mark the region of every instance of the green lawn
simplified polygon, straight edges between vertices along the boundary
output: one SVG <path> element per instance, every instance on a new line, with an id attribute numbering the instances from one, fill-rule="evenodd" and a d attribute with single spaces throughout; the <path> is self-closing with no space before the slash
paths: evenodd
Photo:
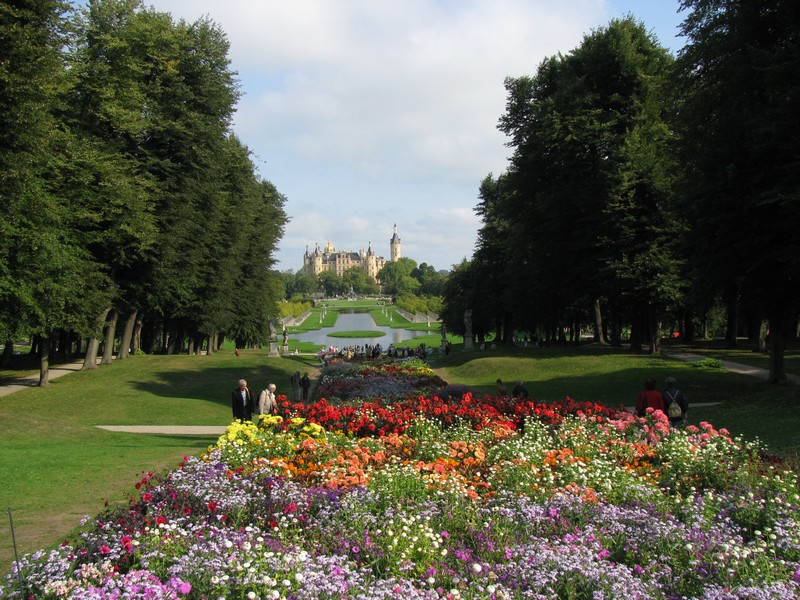
<path id="1" fill-rule="evenodd" d="M 53 380 L 49 387 L 26 389 L 0 399 L 0 454 L 0 508 L 12 510 L 18 546 L 23 553 L 57 542 L 78 524 L 81 516 L 100 513 L 104 502 L 124 501 L 142 473 L 176 466 L 184 454 L 196 454 L 215 442 L 215 436 L 168 436 L 115 433 L 99 429 L 95 425 L 226 425 L 231 421 L 230 394 L 240 377 L 246 378 L 257 392 L 273 381 L 279 394 L 288 392 L 290 375 L 297 370 L 315 373 L 316 358 L 303 356 L 267 357 L 265 350 L 243 350 L 238 358 L 230 350 L 207 356 L 139 356 L 88 372 L 78 372 Z M 5 571 L 14 554 L 6 515 L 0 524 L 0 571 Z"/>
<path id="2" fill-rule="evenodd" d="M 709 421 L 718 427 L 725 427 L 735 433 L 766 441 L 774 450 L 800 454 L 800 410 L 800 386 L 774 386 L 756 378 L 715 369 L 699 368 L 673 358 L 632 353 L 626 350 L 585 345 L 575 348 L 504 349 L 463 352 L 457 345 L 449 357 L 440 359 L 434 354 L 434 367 L 445 380 L 470 386 L 482 393 L 493 393 L 496 379 L 501 378 L 510 388 L 515 381 L 522 379 L 533 397 L 546 402 L 568 396 L 580 401 L 598 402 L 612 406 L 632 406 L 647 377 L 655 377 L 662 389 L 665 376 L 674 376 L 689 398 L 690 404 L 721 403 L 706 407 L 690 406 L 689 422 Z"/>
<path id="3" fill-rule="evenodd" d="M 0 464 L 0 507 L 12 509 L 19 549 L 24 553 L 56 543 L 77 526 L 81 516 L 100 513 L 105 502 L 124 502 L 143 472 L 174 467 L 185 454 L 197 454 L 215 441 L 214 436 L 196 437 L 123 434 L 96 429 L 96 425 L 160 424 L 193 425 L 226 425 L 231 419 L 229 397 L 239 378 L 246 377 L 255 391 L 274 381 L 280 394 L 288 391 L 290 374 L 297 370 L 313 373 L 318 361 L 312 356 L 266 357 L 266 350 L 244 350 L 238 358 L 230 350 L 207 356 L 136 356 L 90 372 L 79 372 L 54 380 L 49 388 L 30 388 L 0 399 L 0 450 L 5 458 Z M 448 383 L 469 385 L 480 393 L 491 393 L 499 376 L 510 386 L 520 378 L 534 397 L 543 401 L 569 397 L 616 406 L 633 404 L 645 378 L 653 376 L 661 383 L 668 374 L 676 377 L 692 403 L 722 403 L 713 407 L 691 407 L 689 417 L 694 424 L 704 419 L 739 434 L 763 439 L 775 450 L 800 454 L 800 413 L 800 386 L 771 386 L 758 379 L 714 369 L 699 369 L 677 360 L 588 345 L 578 347 L 530 349 L 515 348 L 464 352 L 456 337 L 451 355 L 440 358 L 434 350 L 432 365 Z M 13 555 L 7 517 L 0 525 L 0 571 L 10 564 Z M 442 340 L 438 333 L 405 342 L 415 348 L 421 341 L 437 349 Z"/>

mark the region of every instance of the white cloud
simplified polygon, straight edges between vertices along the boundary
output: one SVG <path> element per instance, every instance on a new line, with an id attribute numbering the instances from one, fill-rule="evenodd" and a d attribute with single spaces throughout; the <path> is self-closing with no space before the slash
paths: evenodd
<path id="1" fill-rule="evenodd" d="M 359 250 L 372 241 L 375 251 L 388 257 L 388 240 L 396 221 L 406 256 L 444 269 L 472 254 L 479 222 L 474 213 L 478 186 L 487 173 L 501 174 L 510 151 L 496 125 L 505 108 L 504 77 L 533 74 L 544 57 L 574 48 L 589 30 L 606 24 L 619 0 L 572 0 L 563 3 L 546 0 L 396 0 L 154 0 L 156 8 L 191 21 L 205 15 L 220 25 L 231 41 L 232 68 L 239 71 L 244 94 L 234 122 L 238 136 L 252 151 L 261 173 L 289 198 L 285 207 L 291 219 L 278 252 L 279 269 L 299 269 L 306 244 L 333 242 L 339 250 Z M 660 5 L 674 0 L 651 0 Z"/>

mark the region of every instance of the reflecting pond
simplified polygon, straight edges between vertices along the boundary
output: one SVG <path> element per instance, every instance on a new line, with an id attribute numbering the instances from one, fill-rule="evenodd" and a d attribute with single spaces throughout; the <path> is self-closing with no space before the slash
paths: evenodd
<path id="1" fill-rule="evenodd" d="M 322 347 L 335 346 L 339 347 L 380 343 L 383 348 L 388 348 L 390 344 L 396 344 L 404 340 L 437 333 L 440 324 L 432 322 L 430 331 L 415 331 L 376 325 L 371 315 L 367 312 L 353 311 L 339 311 L 339 315 L 335 326 L 312 331 L 290 334 L 290 338 L 304 342 L 312 342 Z M 362 337 L 352 338 L 332 337 L 328 334 L 338 331 L 377 331 L 385 334 L 378 337 Z M 313 314 L 310 319 L 316 318 Z"/>

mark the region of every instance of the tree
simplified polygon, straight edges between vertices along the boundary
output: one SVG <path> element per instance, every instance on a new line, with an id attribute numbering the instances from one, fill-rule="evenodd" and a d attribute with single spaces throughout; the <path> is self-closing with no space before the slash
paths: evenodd
<path id="1" fill-rule="evenodd" d="M 320 273 L 317 278 L 320 286 L 327 297 L 333 297 L 343 295 L 348 291 L 348 287 L 345 283 L 342 278 L 338 276 L 335 272 L 326 270 Z"/>
<path id="2" fill-rule="evenodd" d="M 156 239 L 157 229 L 154 214 L 155 182 L 142 163 L 141 142 L 150 126 L 150 111 L 144 109 L 147 105 L 145 82 L 150 72 L 146 53 L 141 51 L 143 40 L 153 41 L 154 32 L 148 30 L 139 14 L 140 3 L 129 0 L 109 0 L 93 3 L 76 15 L 69 57 L 69 85 L 65 95 L 62 118 L 81 143 L 72 151 L 60 175 L 62 193 L 70 196 L 76 209 L 75 226 L 86 248 L 107 270 L 113 295 L 109 298 L 110 304 L 101 310 L 97 323 L 104 323 L 106 314 L 116 315 L 108 326 L 103 363 L 110 363 L 117 317 L 121 312 L 125 314 L 126 332 L 131 333 L 141 299 L 139 266 Z M 99 340 L 93 335 L 83 368 L 93 369 Z M 130 340 L 123 340 L 119 356 L 125 358 Z"/>
<path id="3" fill-rule="evenodd" d="M 485 338 L 487 333 L 493 330 L 493 312 L 487 312 L 484 305 L 479 302 L 482 293 L 477 270 L 472 262 L 465 259 L 460 264 L 456 265 L 450 273 L 446 284 L 440 317 L 445 325 L 448 332 L 464 336 L 466 332 L 464 317 L 467 310 L 472 310 L 472 333 L 481 343 Z"/>
<path id="4" fill-rule="evenodd" d="M 800 83 L 795 75 L 800 67 L 800 6 L 790 0 L 684 0 L 680 7 L 691 10 L 681 26 L 688 43 L 678 57 L 675 85 L 683 99 L 679 112 L 682 129 L 682 157 L 688 173 L 683 188 L 683 207 L 693 227 L 690 240 L 692 265 L 698 278 L 731 297 L 744 295 L 768 317 L 771 343 L 770 381 L 777 382 L 785 378 L 784 345 L 800 294 L 800 251 L 791 243 L 800 224 L 800 204 L 797 200 L 800 187 Z"/>
<path id="5" fill-rule="evenodd" d="M 420 282 L 411 275 L 418 264 L 412 259 L 404 257 L 397 261 L 388 263 L 379 271 L 377 278 L 381 282 L 383 294 L 400 295 L 404 293 L 414 293 L 420 288 Z"/>
<path id="6" fill-rule="evenodd" d="M 0 5 L 0 51 L 4 58 L 0 72 L 3 83 L 0 99 L 0 207 L 0 329 L 4 329 L 6 338 L 24 331 L 37 336 L 40 362 L 40 385 L 47 385 L 51 337 L 60 329 L 88 333 L 93 325 L 93 317 L 108 290 L 108 282 L 102 267 L 87 253 L 73 227 L 75 205 L 62 193 L 58 173 L 63 172 L 68 150 L 80 143 L 60 126 L 56 118 L 58 100 L 64 85 L 63 43 L 63 3 L 43 1 Z"/>
<path id="7" fill-rule="evenodd" d="M 376 294 L 380 291 L 377 284 L 361 267 L 355 266 L 346 270 L 342 275 L 342 279 L 348 290 L 352 289 L 356 294 L 363 295 Z"/>
<path id="8" fill-rule="evenodd" d="M 515 149 L 499 207 L 500 223 L 507 222 L 507 257 L 517 278 L 509 282 L 512 298 L 523 299 L 539 313 L 549 336 L 562 335 L 564 325 L 568 323 L 576 340 L 580 321 L 594 313 L 598 300 L 611 296 L 610 301 L 646 318 L 637 320 L 637 330 L 643 331 L 651 343 L 651 351 L 658 351 L 658 317 L 680 292 L 675 274 L 681 265 L 673 251 L 679 225 L 670 204 L 671 189 L 669 148 L 670 132 L 664 121 L 668 104 L 663 90 L 672 60 L 666 50 L 655 43 L 642 24 L 630 18 L 615 21 L 585 37 L 581 45 L 566 56 L 549 57 L 540 66 L 536 76 L 507 80 L 509 102 L 499 127 L 512 138 L 509 144 Z"/>

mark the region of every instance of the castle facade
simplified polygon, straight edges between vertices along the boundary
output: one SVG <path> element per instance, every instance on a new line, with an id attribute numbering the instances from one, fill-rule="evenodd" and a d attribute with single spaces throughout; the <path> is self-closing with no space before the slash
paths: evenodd
<path id="1" fill-rule="evenodd" d="M 329 241 L 322 251 L 317 243 L 314 252 L 309 251 L 307 246 L 303 259 L 303 273 L 316 277 L 323 271 L 334 271 L 338 276 L 342 276 L 344 272 L 353 267 L 358 267 L 374 280 L 377 281 L 377 274 L 385 265 L 388 261 L 382 256 L 377 256 L 369 241 L 367 250 L 361 250 L 357 252 L 349 251 L 337 251 L 333 244 Z M 390 240 L 390 262 L 395 262 L 402 257 L 402 250 L 401 241 L 397 233 L 397 228 L 395 224 L 392 238 Z"/>

